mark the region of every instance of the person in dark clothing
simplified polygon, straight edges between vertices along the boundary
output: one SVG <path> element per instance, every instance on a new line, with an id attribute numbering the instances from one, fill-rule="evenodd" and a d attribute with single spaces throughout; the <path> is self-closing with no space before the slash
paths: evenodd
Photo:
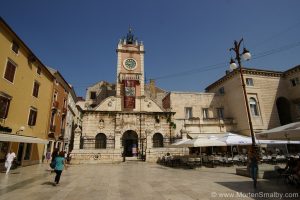
<path id="1" fill-rule="evenodd" d="M 57 148 L 55 148 L 51 155 L 51 162 L 55 161 L 55 157 L 57 157 L 59 153 L 59 149 Z"/>
<path id="2" fill-rule="evenodd" d="M 55 168 L 54 170 L 56 174 L 54 182 L 54 186 L 57 186 L 55 185 L 59 184 L 60 179 L 63 169 L 66 168 L 65 157 L 64 158 L 65 153 L 62 151 L 58 154 L 59 155 L 55 157 Z"/>
<path id="3" fill-rule="evenodd" d="M 251 178 L 253 179 L 253 185 L 255 189 L 257 185 L 257 180 L 258 164 L 258 160 L 257 153 L 254 147 L 253 146 L 250 150 L 249 155 L 249 166 Z"/>
<path id="4" fill-rule="evenodd" d="M 50 168 L 53 169 L 55 168 L 55 159 L 58 155 L 59 153 L 59 149 L 57 148 L 55 148 L 51 155 L 51 159 Z M 55 171 L 51 170 L 51 173 Z"/>

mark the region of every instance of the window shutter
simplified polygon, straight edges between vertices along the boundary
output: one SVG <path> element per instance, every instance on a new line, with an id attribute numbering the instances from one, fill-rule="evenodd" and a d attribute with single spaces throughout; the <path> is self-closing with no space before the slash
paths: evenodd
<path id="1" fill-rule="evenodd" d="M 9 60 L 7 63 L 5 74 L 5 75 L 4 77 L 11 82 L 13 82 L 15 72 L 16 68 L 15 64 L 14 66 Z"/>

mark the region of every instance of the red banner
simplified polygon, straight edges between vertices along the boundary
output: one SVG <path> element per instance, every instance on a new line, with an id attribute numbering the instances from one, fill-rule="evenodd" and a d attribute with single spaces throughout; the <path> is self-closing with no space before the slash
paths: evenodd
<path id="1" fill-rule="evenodd" d="M 124 80 L 124 108 L 130 109 L 134 109 L 135 107 L 136 88 L 137 81 L 135 80 Z"/>

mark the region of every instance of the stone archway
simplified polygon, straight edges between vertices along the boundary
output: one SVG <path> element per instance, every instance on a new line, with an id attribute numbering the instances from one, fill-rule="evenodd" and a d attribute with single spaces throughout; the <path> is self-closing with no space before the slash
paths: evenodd
<path id="1" fill-rule="evenodd" d="M 130 157 L 137 156 L 138 140 L 138 135 L 135 131 L 131 130 L 127 130 L 129 131 L 124 132 L 122 138 L 123 153 L 125 157 Z"/>
<path id="2" fill-rule="evenodd" d="M 292 122 L 290 108 L 290 104 L 288 100 L 289 99 L 287 99 L 283 97 L 279 97 L 276 101 L 276 104 L 280 121 L 280 124 L 283 125 L 288 124 Z"/>

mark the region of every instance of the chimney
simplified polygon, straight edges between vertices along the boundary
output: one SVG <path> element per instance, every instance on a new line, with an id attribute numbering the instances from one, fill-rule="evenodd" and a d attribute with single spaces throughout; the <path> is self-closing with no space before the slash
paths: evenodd
<path id="1" fill-rule="evenodd" d="M 156 95 L 155 80 L 154 79 L 150 79 L 150 96 L 151 98 L 156 99 Z"/>

